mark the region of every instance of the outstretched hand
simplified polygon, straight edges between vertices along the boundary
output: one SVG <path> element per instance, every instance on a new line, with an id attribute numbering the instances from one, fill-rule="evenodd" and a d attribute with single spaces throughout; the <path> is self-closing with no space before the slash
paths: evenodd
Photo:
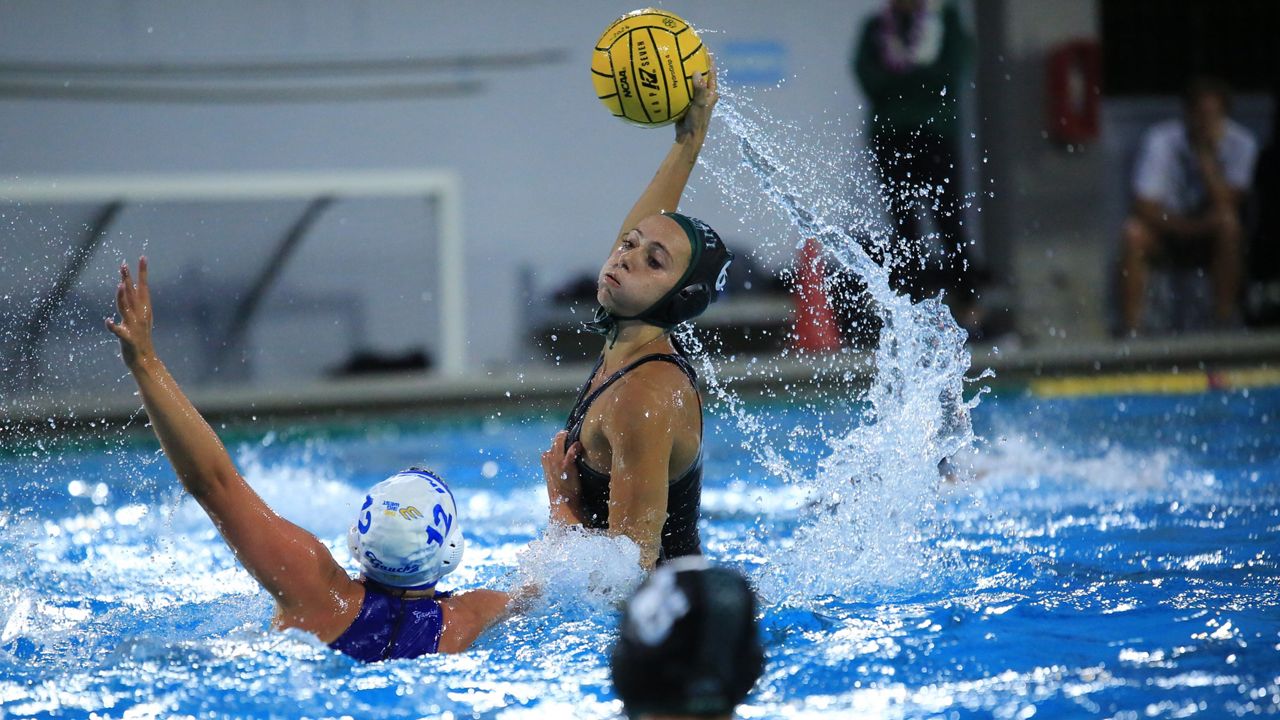
<path id="1" fill-rule="evenodd" d="M 576 462 L 582 450 L 581 442 L 576 442 L 566 449 L 567 431 L 562 430 L 555 435 L 549 448 L 542 455 L 541 459 L 551 507 L 552 519 L 567 519 L 562 511 L 567 511 L 569 517 L 577 516 L 581 487 Z"/>
<path id="2" fill-rule="evenodd" d="M 121 280 L 117 287 L 116 300 L 120 320 L 106 319 L 106 327 L 120 339 L 123 361 L 132 370 L 144 359 L 155 355 L 151 335 L 153 319 L 148 283 L 148 266 L 146 257 L 139 259 L 137 282 L 133 281 L 127 262 L 120 265 Z"/>
<path id="3" fill-rule="evenodd" d="M 713 57 L 709 57 L 709 67 L 706 73 L 695 73 L 693 79 L 694 92 L 690 106 L 682 117 L 676 122 L 676 143 L 685 144 L 691 140 L 699 146 L 705 139 L 713 110 L 718 98 L 715 63 Z"/>

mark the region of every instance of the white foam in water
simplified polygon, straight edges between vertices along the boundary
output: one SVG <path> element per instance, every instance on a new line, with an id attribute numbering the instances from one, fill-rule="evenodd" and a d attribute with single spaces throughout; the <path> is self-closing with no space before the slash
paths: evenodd
<path id="1" fill-rule="evenodd" d="M 26 630 L 32 607 L 32 598 L 26 595 L 23 591 L 13 588 L 0 588 L 0 598 L 4 599 L 0 607 L 0 624 L 0 644 L 7 644 Z"/>
<path id="2" fill-rule="evenodd" d="M 541 591 L 532 605 L 534 612 L 548 612 L 557 610 L 576 611 L 592 614 L 609 611 L 628 598 L 645 576 L 639 564 L 640 548 L 626 536 L 611 537 L 603 533 L 580 528 L 551 525 L 540 538 L 530 543 L 519 555 L 519 564 L 512 588 L 533 586 Z"/>
<path id="3" fill-rule="evenodd" d="M 356 518 L 365 490 L 339 479 L 330 465 L 323 462 L 309 462 L 286 458 L 276 462 L 265 462 L 258 447 L 246 443 L 235 450 L 235 464 L 247 483 L 264 501 L 275 512 L 321 538 L 344 536 Z M 172 519 L 173 530 L 183 533 L 202 533 L 212 528 L 209 518 L 197 501 L 183 491 L 175 478 L 172 491 L 181 495 Z"/>
<path id="4" fill-rule="evenodd" d="M 357 487 L 338 478 L 327 462 L 299 462 L 297 458 L 269 464 L 262 462 L 260 448 L 246 444 L 238 450 L 236 463 L 246 481 L 263 499 L 277 513 L 322 538 L 331 537 L 345 538 L 348 529 L 354 522 L 367 489 Z M 197 524 L 202 520 L 207 525 L 209 520 L 192 500 L 187 506 L 194 506 L 193 519 Z"/>
<path id="5" fill-rule="evenodd" d="M 1020 432 L 1011 432 L 993 438 L 980 450 L 972 449 L 957 456 L 954 464 L 976 480 L 965 492 L 980 504 L 989 496 L 999 497 L 1002 503 L 1017 502 L 1021 509 L 1049 509 L 1117 500 L 1143 501 L 1155 498 L 1197 501 L 1214 494 L 1209 486 L 1173 471 L 1178 459 L 1176 450 L 1166 449 L 1150 453 L 1139 453 L 1111 443 L 1086 451 L 1069 452 L 1047 446 L 1046 441 Z"/>
<path id="6" fill-rule="evenodd" d="M 871 308 L 882 322 L 871 385 L 860 398 L 825 397 L 824 402 L 863 400 L 868 408 L 850 428 L 821 427 L 820 432 L 831 450 L 812 476 L 799 478 L 777 445 L 783 435 L 743 409 L 731 389 L 716 380 L 714 369 L 704 355 L 702 367 L 714 394 L 726 402 L 743 435 L 743 444 L 761 466 L 788 482 L 806 487 L 813 509 L 790 538 L 765 531 L 767 564 L 757 580 L 765 596 L 803 604 L 826 595 L 873 595 L 921 589 L 922 579 L 946 571 L 949 558 L 930 541 L 938 535 L 939 463 L 974 443 L 970 414 L 982 392 L 965 402 L 962 394 L 970 360 L 964 333 L 940 299 L 930 298 L 917 303 L 890 288 L 889 267 L 914 260 L 895 252 L 885 233 L 875 193 L 867 192 L 868 162 L 858 152 L 821 159 L 810 136 L 804 143 L 787 143 L 783 139 L 805 135 L 777 122 L 724 92 L 719 112 L 720 130 L 732 138 L 718 146 L 735 146 L 736 157 L 708 156 L 705 165 L 728 199 L 749 208 L 763 192 L 775 214 L 781 210 L 789 228 L 766 246 L 766 254 L 811 238 L 819 241 L 831 256 L 865 283 Z M 858 242 L 859 234 L 886 255 L 885 266 L 876 263 Z M 841 179 L 854 171 L 862 188 L 847 189 Z M 819 372 L 824 357 L 797 355 Z M 844 160 L 852 164 L 838 172 Z"/>

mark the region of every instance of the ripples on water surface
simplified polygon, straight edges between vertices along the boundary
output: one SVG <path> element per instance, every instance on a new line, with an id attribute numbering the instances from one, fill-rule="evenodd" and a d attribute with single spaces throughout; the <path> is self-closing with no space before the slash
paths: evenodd
<path id="1" fill-rule="evenodd" d="M 749 572 L 764 592 L 763 626 L 771 662 L 743 717 L 969 716 L 1210 717 L 1269 714 L 1280 710 L 1280 577 L 1275 556 L 1280 528 L 1280 444 L 1274 431 L 1280 391 L 1176 397 L 1047 401 L 1018 397 L 989 398 L 974 414 L 985 443 L 965 461 L 976 479 L 943 485 L 931 533 L 910 539 L 929 576 L 883 582 L 846 572 L 865 552 L 892 556 L 905 540 L 849 535 L 842 564 L 802 574 L 844 577 L 844 587 L 788 585 L 771 573 L 793 533 L 830 508 L 815 508 L 801 489 L 755 471 L 736 424 L 715 419 L 708 437 L 705 539 L 709 555 Z M 447 717 L 613 717 L 617 714 L 603 659 L 616 618 L 607 598 L 624 592 L 632 578 L 607 569 L 611 550 L 569 538 L 563 547 L 585 561 L 540 566 L 565 591 L 534 614 L 497 627 L 466 655 L 362 666 L 329 652 L 303 635 L 266 632 L 270 603 L 235 563 L 195 504 L 179 497 L 169 471 L 149 442 L 88 448 L 30 446 L 1 460 L 3 499 L 0 506 L 0 706 L 9 717 L 193 715 Z M 280 511 L 338 548 L 363 488 L 400 466 L 426 461 L 452 480 L 464 504 L 470 546 L 460 585 L 505 582 L 521 548 L 540 535 L 546 517 L 535 453 L 556 428 L 551 420 L 494 418 L 454 423 L 378 423 L 352 428 L 299 427 L 233 438 L 230 444 L 251 481 Z M 764 405 L 751 410 L 772 428 L 814 423 L 810 411 Z M 795 444 L 798 473 L 812 472 L 822 454 L 821 440 L 800 438 Z"/>
<path id="2" fill-rule="evenodd" d="M 803 402 L 785 385 L 771 405 L 749 405 L 704 362 L 713 408 L 707 424 L 704 541 L 710 557 L 745 570 L 760 590 L 769 666 L 743 717 L 1218 717 L 1280 711 L 1280 605 L 1275 538 L 1280 530 L 1279 392 L 1045 402 L 1015 397 L 987 400 L 973 412 L 982 441 L 975 446 L 968 418 L 977 397 L 963 334 L 937 297 L 915 302 L 890 290 L 888 267 L 919 261 L 883 230 L 876 179 L 843 125 L 800 127 L 778 122 L 725 86 L 718 115 L 725 139 L 709 144 L 703 161 L 713 192 L 741 213 L 731 230 L 768 240 L 752 254 L 765 261 L 789 258 L 797 242 L 812 238 L 864 285 L 877 371 L 865 391 L 837 372 L 805 386 L 822 397 Z M 547 512 L 537 461 L 559 419 L 495 417 L 483 420 L 244 430 L 229 442 L 249 480 L 283 515 L 316 533 L 345 559 L 345 531 L 366 488 L 397 469 L 421 463 L 441 471 L 458 493 L 468 537 L 467 563 L 452 579 L 462 586 L 504 585 L 519 571 L 555 591 L 533 613 L 494 628 L 467 655 L 359 666 L 301 635 L 266 632 L 270 603 L 237 566 L 196 504 L 181 497 L 153 442 L 126 442 L 109 426 L 94 449 L 31 439 L 0 458 L 0 658 L 0 717 L 171 716 L 594 718 L 617 717 L 603 659 L 616 621 L 614 604 L 638 579 L 618 562 L 618 543 L 578 534 L 539 540 Z M 936 464 L 955 453 L 956 482 L 939 483 Z M 782 378 L 766 359 L 755 372 Z M 817 374 L 826 360 L 802 358 Z"/>

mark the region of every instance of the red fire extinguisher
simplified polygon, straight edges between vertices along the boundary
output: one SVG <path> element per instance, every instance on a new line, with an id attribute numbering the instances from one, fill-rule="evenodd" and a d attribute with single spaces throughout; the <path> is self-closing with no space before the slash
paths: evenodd
<path id="1" fill-rule="evenodd" d="M 1099 123 L 1101 53 L 1099 44 L 1092 40 L 1075 40 L 1059 44 L 1049 51 L 1047 61 L 1046 130 L 1050 138 L 1059 143 L 1073 145 L 1091 142 L 1098 136 Z"/>

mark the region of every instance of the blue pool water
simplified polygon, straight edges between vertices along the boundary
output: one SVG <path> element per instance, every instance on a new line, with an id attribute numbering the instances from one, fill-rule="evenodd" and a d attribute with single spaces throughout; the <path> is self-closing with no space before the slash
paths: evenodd
<path id="1" fill-rule="evenodd" d="M 1046 400 L 1013 394 L 986 398 L 973 414 L 981 442 L 955 464 L 972 479 L 937 483 L 922 517 L 919 498 L 880 497 L 872 511 L 879 518 L 912 518 L 910 532 L 885 532 L 890 525 L 858 522 L 847 506 L 875 495 L 856 495 L 837 504 L 807 496 L 807 481 L 829 471 L 830 433 L 793 431 L 805 427 L 846 428 L 863 422 L 860 405 L 754 404 L 741 410 L 765 426 L 794 471 L 787 482 L 758 468 L 739 417 L 713 406 L 709 420 L 704 538 L 710 557 L 744 570 L 760 588 L 769 667 L 741 714 L 749 718 L 951 717 L 1237 717 L 1280 713 L 1280 479 L 1279 390 L 1177 397 Z M 346 561 L 342 540 L 365 487 L 400 467 L 425 462 L 448 478 L 459 496 L 469 544 L 466 566 L 453 577 L 461 587 L 507 584 L 518 571 L 540 577 L 555 592 L 531 614 L 496 627 L 465 655 L 360 666 L 299 634 L 267 631 L 270 603 L 234 561 L 196 505 L 183 497 L 153 442 L 105 426 L 100 442 L 25 441 L 0 459 L 0 717 L 130 716 L 605 718 L 618 716 L 604 660 L 617 616 L 611 603 L 635 581 L 610 543 L 574 536 L 538 542 L 547 515 L 537 458 L 561 419 L 508 414 L 447 420 L 376 420 L 344 426 L 238 427 L 227 433 L 229 447 L 253 485 L 284 515 L 318 534 Z M 805 537 L 824 537 L 830 553 L 802 549 Z"/>

